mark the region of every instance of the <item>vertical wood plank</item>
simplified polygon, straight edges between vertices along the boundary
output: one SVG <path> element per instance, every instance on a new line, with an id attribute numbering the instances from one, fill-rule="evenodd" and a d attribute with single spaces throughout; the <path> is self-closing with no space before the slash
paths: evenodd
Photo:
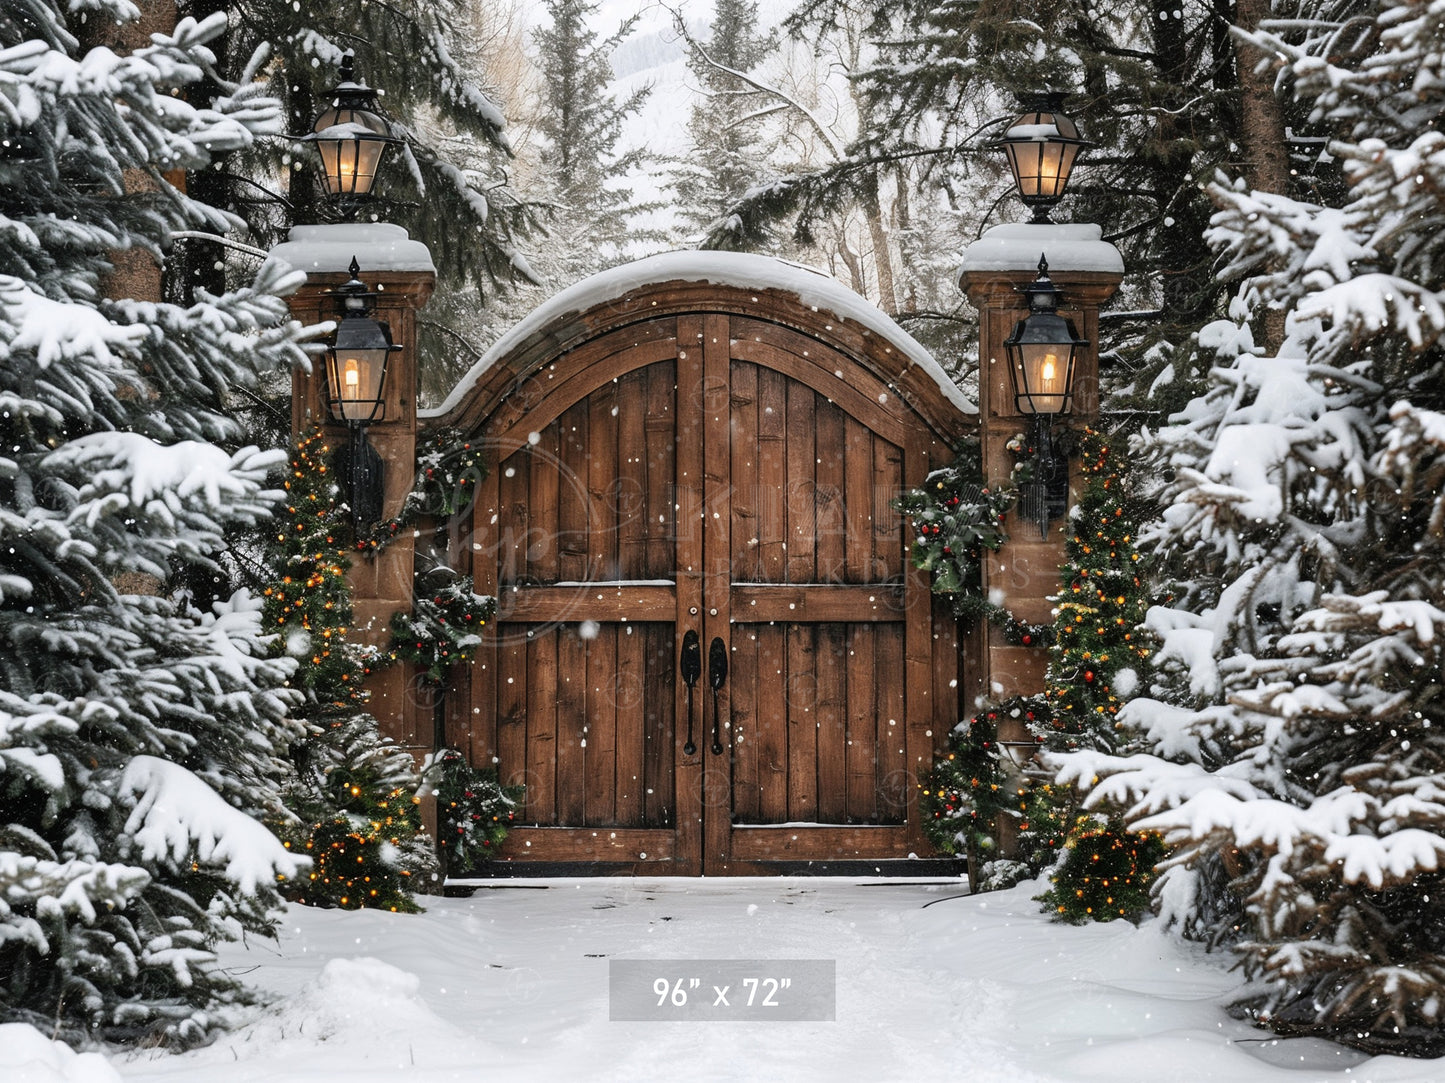
<path id="1" fill-rule="evenodd" d="M 673 558 L 678 604 L 677 617 L 665 654 L 659 649 L 649 678 L 657 681 L 659 689 L 672 688 L 672 719 L 683 719 L 686 708 L 685 686 L 677 675 L 683 637 L 690 628 L 702 637 L 703 577 L 702 523 L 703 507 L 703 383 L 702 318 L 688 315 L 677 319 L 677 354 L 673 411 L 674 498 L 673 523 L 675 546 Z M 666 766 L 675 792 L 666 796 L 674 811 L 676 827 L 675 860 L 680 875 L 700 875 L 703 870 L 703 729 L 702 703 L 698 702 L 695 720 L 699 753 L 689 757 L 683 751 L 685 724 L 670 727 Z M 705 655 L 708 641 L 701 641 Z"/>
<path id="2" fill-rule="evenodd" d="M 527 766 L 525 804 L 527 821 L 548 826 L 558 822 L 556 802 L 557 744 L 557 629 L 535 629 L 527 645 Z M 513 625 L 520 631 L 524 627 Z"/>
<path id="3" fill-rule="evenodd" d="M 900 582 L 904 571 L 903 519 L 891 504 L 901 493 L 903 453 L 897 446 L 875 435 L 872 487 L 872 505 L 871 518 L 873 550 L 871 580 L 879 582 Z"/>
<path id="4" fill-rule="evenodd" d="M 906 696 L 904 681 L 897 676 L 904 673 L 904 625 L 899 623 L 879 623 L 874 626 L 877 645 L 876 664 L 879 676 L 876 715 L 879 774 L 879 811 L 882 822 L 899 823 L 905 820 L 910 796 L 908 768 Z M 896 675 L 891 679 L 883 679 L 882 674 Z"/>
<path id="5" fill-rule="evenodd" d="M 835 404 L 819 399 L 815 411 L 815 438 L 817 462 L 815 474 L 816 578 L 819 582 L 846 583 L 846 526 L 844 512 L 844 485 L 845 422 L 843 413 Z"/>
<path id="6" fill-rule="evenodd" d="M 817 625 L 817 643 L 814 659 L 817 692 L 815 712 L 817 727 L 817 818 L 820 823 L 847 823 L 848 801 L 846 727 L 844 712 L 847 691 L 848 625 L 841 623 Z"/>
<path id="7" fill-rule="evenodd" d="M 616 792 L 615 799 L 616 823 L 621 826 L 644 826 L 644 796 L 647 785 L 645 764 L 646 732 L 644 721 L 647 625 L 629 623 L 618 627 L 616 654 Z"/>
<path id="8" fill-rule="evenodd" d="M 703 317 L 703 400 L 702 404 L 704 473 L 703 560 L 703 646 L 706 660 L 712 643 L 720 640 L 731 670 L 732 627 L 730 610 L 731 566 L 731 445 L 732 413 L 730 320 L 725 314 L 710 314 Z M 721 755 L 713 752 L 711 734 L 705 748 L 706 773 L 703 786 L 704 814 L 704 874 L 725 872 L 731 844 L 731 684 L 725 681 L 717 692 L 708 695 L 710 718 L 722 747 Z"/>
<path id="9" fill-rule="evenodd" d="M 527 574 L 528 564 L 529 512 L 532 502 L 529 491 L 530 459 L 529 448 L 512 453 L 498 469 L 499 517 L 495 528 L 497 532 L 496 558 L 498 583 L 503 587 L 523 580 Z"/>
<path id="10" fill-rule="evenodd" d="M 588 488 L 589 468 L 587 456 L 589 443 L 588 438 L 589 408 L 586 400 L 582 400 L 563 413 L 559 419 L 560 431 L 560 452 L 558 507 L 558 571 L 561 581 L 577 582 L 588 578 L 590 549 L 590 502 Z"/>
<path id="11" fill-rule="evenodd" d="M 513 624 L 498 629 L 496 654 L 498 659 L 496 674 L 497 686 L 496 749 L 498 777 L 507 785 L 526 784 L 528 780 L 527 748 L 528 694 L 529 674 L 526 642 L 520 625 Z"/>
<path id="12" fill-rule="evenodd" d="M 846 417 L 844 444 L 844 515 L 846 536 L 845 547 L 845 574 L 849 583 L 863 583 L 868 581 L 873 553 L 871 522 L 872 508 L 873 434 L 852 417 Z"/>
<path id="13" fill-rule="evenodd" d="M 596 389 L 588 398 L 587 481 L 589 502 L 588 579 L 610 580 L 618 578 L 618 540 L 617 485 L 620 474 L 618 435 L 618 415 L 617 384 L 609 382 Z"/>
<path id="14" fill-rule="evenodd" d="M 468 697 L 472 710 L 469 715 L 448 717 L 446 744 L 464 751 L 473 765 L 487 765 L 497 750 L 497 696 L 496 677 L 499 662 L 496 645 L 497 625 L 493 623 L 482 630 L 482 641 L 469 668 L 470 687 Z M 472 568 L 475 589 L 480 595 L 500 595 L 497 562 L 497 517 L 500 512 L 500 489 L 497 469 L 491 469 L 481 481 L 476 492 L 471 518 Z"/>
<path id="15" fill-rule="evenodd" d="M 539 443 L 533 448 L 529 458 L 529 531 L 527 549 L 528 562 L 527 569 L 531 580 L 538 583 L 549 583 L 559 580 L 559 489 L 561 458 L 561 423 L 555 420 L 541 431 Z"/>
<path id="16" fill-rule="evenodd" d="M 644 660 L 644 825 L 649 826 L 679 826 L 679 845 L 685 844 L 687 833 L 678 819 L 687 805 L 687 794 L 675 785 L 673 702 L 669 693 L 680 683 L 672 680 L 675 659 L 674 626 L 662 623 L 641 625 L 646 637 Z"/>
<path id="17" fill-rule="evenodd" d="M 732 560 L 733 580 L 741 582 L 757 582 L 760 577 L 758 522 L 758 409 L 757 392 L 758 368 L 751 363 L 735 361 L 731 364 L 732 376 L 731 396 L 732 400 L 731 465 Z"/>
<path id="18" fill-rule="evenodd" d="M 878 818 L 879 765 L 878 761 L 876 639 L 872 624 L 859 622 L 848 626 L 846 676 L 846 731 L 847 813 L 850 823 L 874 823 Z"/>
<path id="19" fill-rule="evenodd" d="M 584 822 L 591 827 L 616 824 L 617 755 L 617 639 L 626 625 L 610 623 L 601 626 L 595 637 L 586 642 L 586 710 L 587 724 L 584 752 L 585 775 Z"/>
<path id="20" fill-rule="evenodd" d="M 789 379 L 786 389 L 786 514 L 787 518 L 786 575 L 788 582 L 805 583 L 814 581 L 816 570 L 815 487 L 816 469 L 814 392 L 807 385 Z"/>
<path id="21" fill-rule="evenodd" d="M 786 625 L 788 679 L 786 686 L 788 761 L 788 820 L 810 822 L 817 820 L 818 802 L 817 771 L 817 676 L 815 666 L 815 645 L 816 625 L 798 623 Z"/>
<path id="22" fill-rule="evenodd" d="M 647 404 L 645 421 L 646 475 L 646 568 L 643 578 L 673 578 L 677 570 L 675 489 L 677 484 L 677 419 L 675 415 L 676 387 L 678 369 L 676 363 L 657 363 L 646 368 Z"/>
<path id="23" fill-rule="evenodd" d="M 554 633 L 557 647 L 556 752 L 556 803 L 558 823 L 565 826 L 580 826 L 584 824 L 586 783 L 584 742 L 588 730 L 587 666 L 588 642 L 581 639 L 575 625 L 563 625 Z"/>
<path id="24" fill-rule="evenodd" d="M 785 503 L 787 479 L 786 474 L 786 378 L 780 373 L 759 367 L 757 378 L 758 425 L 757 438 L 757 536 L 759 540 L 759 582 L 779 583 L 786 580 L 786 524 Z"/>
<path id="25" fill-rule="evenodd" d="M 769 624 L 757 626 L 758 642 L 757 685 L 760 691 L 774 690 L 773 694 L 760 694 L 756 704 L 756 713 L 759 802 L 759 821 L 765 823 L 779 823 L 788 820 L 788 769 L 787 712 L 785 698 L 775 692 L 787 687 L 787 646 L 783 627 Z"/>
<path id="26" fill-rule="evenodd" d="M 645 369 L 629 373 L 617 384 L 617 475 L 614 501 L 617 537 L 617 579 L 653 579 L 647 568 L 647 471 L 645 421 L 647 406 L 647 373 Z"/>
<path id="27" fill-rule="evenodd" d="M 732 813 L 735 823 L 758 823 L 760 813 L 759 748 L 757 716 L 760 691 L 758 676 L 758 639 L 756 626 L 735 625 L 733 638 L 732 673 L 729 679 L 733 689 L 731 700 L 733 735 L 732 762 Z"/>

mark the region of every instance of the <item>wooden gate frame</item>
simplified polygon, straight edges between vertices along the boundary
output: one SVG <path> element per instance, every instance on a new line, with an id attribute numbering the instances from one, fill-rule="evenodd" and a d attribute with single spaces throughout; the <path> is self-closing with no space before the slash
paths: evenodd
<path id="1" fill-rule="evenodd" d="M 918 484 L 930 470 L 951 462 L 958 442 L 977 431 L 978 422 L 944 392 L 906 334 L 891 335 L 819 304 L 808 303 L 787 287 L 752 288 L 669 276 L 655 281 L 631 280 L 617 297 L 580 290 L 587 307 L 557 308 L 550 318 L 541 313 L 502 344 L 506 352 L 478 374 L 447 410 L 422 412 L 424 428 L 449 427 L 484 438 L 525 431 L 529 413 L 556 394 L 579 399 L 619 374 L 599 367 L 582 346 L 605 335 L 665 317 L 678 319 L 678 342 L 694 329 L 704 348 L 678 360 L 678 393 L 691 379 L 705 382 L 716 367 L 730 364 L 729 343 L 716 350 L 713 316 L 744 317 L 791 329 L 828 347 L 883 383 L 899 400 L 871 406 L 893 416 L 903 437 L 905 482 Z M 931 691 L 941 679 L 918 646 L 932 639 L 932 613 L 915 605 L 905 620 L 906 745 L 914 774 L 924 775 L 955 719 L 933 719 Z M 472 562 L 472 553 L 487 550 L 486 530 L 501 514 L 498 471 L 492 470 L 480 486 L 470 526 L 454 525 L 449 552 L 459 571 L 473 574 L 478 593 L 497 593 L 496 561 Z M 448 744 L 470 750 L 474 706 L 495 697 L 490 669 L 474 664 L 471 680 L 448 695 L 445 733 Z M 987 690 L 981 637 L 973 633 L 962 638 L 962 666 L 944 676 L 959 680 L 958 703 L 966 712 Z M 567 856 L 605 862 L 635 862 L 635 838 L 620 846 L 613 832 L 597 827 L 591 851 L 578 855 L 574 840 Z M 909 790 L 906 844 L 878 858 L 899 858 L 932 852 L 920 828 L 916 785 Z M 774 861 L 818 860 L 817 855 L 790 852 L 782 839 L 727 872 L 770 872 Z M 702 447 L 679 445 L 677 472 L 698 478 L 729 472 L 726 460 L 702 462 Z M 516 830 L 507 850 L 533 861 L 556 860 L 546 849 L 544 828 Z M 685 605 L 689 593 L 700 606 L 706 577 L 727 573 L 727 565 L 679 572 L 676 587 Z M 812 382 L 835 389 L 840 404 L 860 395 L 832 366 L 816 365 Z M 701 798 L 701 762 L 677 765 L 678 793 Z M 698 516 L 698 490 L 680 491 L 677 522 Z M 687 875 L 701 872 L 700 855 L 686 855 L 666 871 Z M 927 575 L 907 565 L 907 590 L 929 594 Z M 754 261 L 764 282 L 769 268 L 784 266 L 767 257 L 732 257 Z M 677 817 L 698 813 L 679 802 Z M 714 450 L 727 447 L 721 440 L 707 441 Z M 726 562 L 726 546 L 711 547 Z M 709 417 L 704 424 L 729 424 Z"/>

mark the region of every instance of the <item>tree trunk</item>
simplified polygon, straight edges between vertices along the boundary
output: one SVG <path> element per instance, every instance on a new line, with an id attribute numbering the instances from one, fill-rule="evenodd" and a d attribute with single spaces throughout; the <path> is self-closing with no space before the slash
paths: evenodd
<path id="1" fill-rule="evenodd" d="M 1289 158 L 1281 109 L 1275 93 L 1272 66 L 1258 67 L 1267 55 L 1236 32 L 1233 37 L 1240 87 L 1241 115 L 1241 138 L 1246 178 L 1252 190 L 1286 195 L 1289 183 Z M 1241 31 L 1254 32 L 1271 14 L 1271 0 L 1236 0 L 1236 25 Z M 1263 315 L 1263 344 L 1270 355 L 1276 354 L 1284 341 L 1284 311 L 1269 307 Z"/>
<path id="2" fill-rule="evenodd" d="M 891 247 L 883 220 L 876 174 L 872 174 L 867 184 L 863 209 L 869 230 L 879 294 L 878 307 L 891 316 L 896 316 L 898 309 L 891 258 Z"/>
<path id="3" fill-rule="evenodd" d="M 83 51 L 105 46 L 122 56 L 149 45 L 152 33 L 173 33 L 178 20 L 176 0 L 139 0 L 140 17 L 137 21 L 117 23 L 94 12 L 78 28 L 77 38 Z M 108 253 L 113 269 L 103 277 L 100 287 L 103 294 L 111 299 L 128 298 L 156 302 L 162 301 L 162 269 L 150 252 L 140 248 L 129 248 Z M 148 172 L 128 168 L 123 175 L 126 193 L 131 194 L 157 190 L 157 182 Z M 184 185 L 183 174 L 172 179 Z"/>

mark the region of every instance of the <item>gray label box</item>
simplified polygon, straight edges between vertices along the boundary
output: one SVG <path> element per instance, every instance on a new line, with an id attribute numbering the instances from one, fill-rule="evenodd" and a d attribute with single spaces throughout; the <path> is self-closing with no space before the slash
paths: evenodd
<path id="1" fill-rule="evenodd" d="M 684 1021 L 693 1022 L 764 1021 L 834 1021 L 836 1017 L 836 960 L 759 959 L 743 960 L 699 959 L 614 959 L 609 961 L 609 1020 L 614 1021 Z"/>

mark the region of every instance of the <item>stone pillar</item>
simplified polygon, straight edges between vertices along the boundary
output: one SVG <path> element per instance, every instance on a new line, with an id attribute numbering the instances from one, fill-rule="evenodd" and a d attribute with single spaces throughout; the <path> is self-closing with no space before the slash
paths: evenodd
<path id="1" fill-rule="evenodd" d="M 269 258 L 307 273 L 307 282 L 288 300 L 294 317 L 308 325 L 339 318 L 333 290 L 350 279 L 347 269 L 354 255 L 360 265 L 360 280 L 378 295 L 374 317 L 389 324 L 395 342 L 404 348 L 392 354 L 387 366 L 384 420 L 369 424 L 366 434 L 385 465 L 383 518 L 396 517 L 414 483 L 417 422 L 417 312 L 427 303 L 436 281 L 429 250 L 399 226 L 386 224 L 294 226 L 287 241 L 273 249 Z M 410 610 L 413 603 L 414 540 L 411 531 L 404 531 L 376 555 L 353 554 L 349 577 L 353 590 L 355 641 L 383 646 L 388 642 L 390 617 L 398 610 Z M 367 682 L 372 694 L 371 708 L 384 734 L 418 755 L 433 750 L 432 712 L 402 666 L 389 666 Z M 311 372 L 293 374 L 292 428 L 298 435 L 321 422 L 337 448 L 350 439 L 346 425 L 332 422 L 325 399 L 324 359 L 316 354 Z"/>
<path id="2" fill-rule="evenodd" d="M 1005 445 L 1027 427 L 1027 419 L 1017 411 L 1003 342 L 1027 311 L 1021 288 L 1035 279 L 1041 254 L 1047 258 L 1050 277 L 1062 293 L 1060 314 L 1073 319 L 1080 335 L 1090 343 L 1077 360 L 1071 413 L 1056 420 L 1055 430 L 1062 426 L 1083 427 L 1098 418 L 1098 311 L 1123 280 L 1123 263 L 1117 248 L 1103 241 L 1097 225 L 1009 224 L 991 228 L 965 252 L 959 283 L 980 314 L 980 370 L 978 400 L 983 469 L 990 486 L 1006 482 L 1017 460 Z M 1021 620 L 1040 624 L 1052 620 L 1052 596 L 1058 591 L 1068 518 L 1051 521 L 1047 540 L 1040 540 L 1036 524 L 1022 521 L 1015 510 L 1006 525 L 1010 540 L 996 553 L 986 553 L 982 581 L 985 593 L 1009 608 Z M 1048 656 L 1045 648 L 1008 644 L 999 628 L 985 627 L 986 689 L 991 700 L 1042 692 Z M 1004 722 L 999 732 L 1003 740 L 1027 739 L 1021 725 Z M 1071 506 L 1077 486 L 1077 464 L 1071 465 Z"/>

